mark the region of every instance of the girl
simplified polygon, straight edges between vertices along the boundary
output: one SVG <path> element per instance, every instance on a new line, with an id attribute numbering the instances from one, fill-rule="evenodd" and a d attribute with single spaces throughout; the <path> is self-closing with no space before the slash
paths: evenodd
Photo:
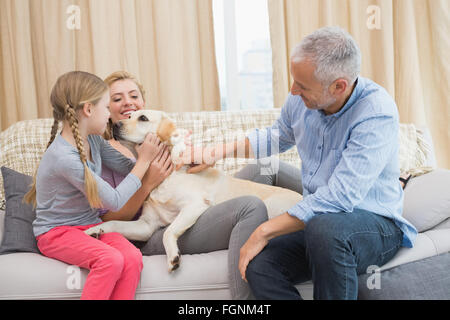
<path id="1" fill-rule="evenodd" d="M 103 207 L 113 210 L 119 210 L 141 186 L 141 180 L 157 153 L 162 149 L 154 136 L 147 136 L 145 142 L 137 148 L 138 159 L 135 163 L 120 154 L 99 136 L 105 132 L 110 113 L 108 109 L 109 97 L 108 88 L 102 80 L 96 76 L 85 72 L 76 71 L 67 73 L 59 77 L 52 90 L 50 99 L 53 110 L 54 122 L 51 132 L 51 137 L 37 170 L 31 190 L 25 197 L 25 201 L 34 203 L 36 207 L 36 218 L 33 223 L 33 229 L 39 249 L 43 255 L 85 268 L 90 270 L 83 289 L 81 299 L 133 299 L 143 266 L 141 253 L 131 243 L 118 233 L 101 234 L 98 239 L 86 235 L 83 231 L 101 222 L 97 209 Z M 100 178 L 102 163 L 126 176 L 115 189 Z M 63 124 L 62 132 L 57 135 L 60 120 Z"/>
<path id="2" fill-rule="evenodd" d="M 228 249 L 228 259 L 229 281 L 232 299 L 249 299 L 251 295 L 248 284 L 242 280 L 238 269 L 239 251 L 252 232 L 263 222 L 267 220 L 267 210 L 265 205 L 260 199 L 250 196 L 243 196 L 216 205 L 206 210 L 192 227 L 183 234 L 177 241 L 182 254 L 193 254 Z M 110 105 L 110 127 L 119 120 L 128 118 L 129 113 L 144 108 L 145 103 L 143 86 L 130 74 L 124 71 L 118 71 L 108 76 L 105 80 L 109 87 L 111 100 Z M 140 208 L 148 194 L 173 171 L 173 165 L 169 166 L 166 161 L 167 156 L 171 164 L 170 155 L 163 153 L 152 164 L 143 180 L 141 189 L 133 197 L 135 201 L 129 201 L 119 213 L 109 210 L 102 217 L 103 221 L 112 220 L 127 220 L 136 219 L 140 212 Z M 165 227 L 155 232 L 147 242 L 135 243 L 144 255 L 165 254 L 162 239 Z M 112 169 L 103 171 L 102 176 L 106 181 L 110 182 L 113 187 L 123 179 L 123 174 Z M 116 141 L 112 139 L 109 141 L 113 147 L 129 157 L 133 156 Z M 110 129 L 105 132 L 105 138 L 109 140 L 112 136 Z"/>

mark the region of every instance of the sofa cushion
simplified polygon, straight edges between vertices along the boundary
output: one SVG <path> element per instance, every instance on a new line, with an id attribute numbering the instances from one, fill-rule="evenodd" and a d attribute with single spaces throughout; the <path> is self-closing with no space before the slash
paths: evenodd
<path id="1" fill-rule="evenodd" d="M 399 133 L 399 164 L 401 172 L 406 172 L 417 171 L 421 172 L 423 167 L 435 167 L 436 165 L 433 145 L 431 135 L 426 127 L 418 127 L 413 124 L 400 124 Z"/>
<path id="2" fill-rule="evenodd" d="M 167 269 L 167 263 L 165 255 L 143 256 L 143 262 L 144 266 L 136 293 L 136 299 L 231 299 L 228 282 L 227 261 L 228 257 L 226 249 L 205 254 L 183 255 L 181 265 L 175 272 L 169 273 Z M 0 272 L 1 276 L 0 299 L 79 299 L 89 271 L 39 254 L 31 253 L 15 253 L 8 255 L 0 256 Z"/>
<path id="3" fill-rule="evenodd" d="M 0 248 L 0 254 L 5 254 L 17 252 L 32 252 L 39 253 L 35 237 L 33 233 L 32 223 L 36 216 L 35 211 L 31 205 L 22 202 L 24 195 L 28 192 L 30 183 L 32 182 L 32 178 L 5 167 L 1 167 L 5 191 L 6 205 L 3 236 Z"/>
<path id="4" fill-rule="evenodd" d="M 229 292 L 227 263 L 228 255 L 226 250 L 222 250 L 205 254 L 183 255 L 181 267 L 171 274 L 167 272 L 166 256 L 162 255 L 143 256 L 144 267 L 136 294 L 136 299 L 227 299 L 231 297 Z M 33 253 L 17 253 L 0 256 L 0 272 L 1 276 L 0 299 L 79 299 L 83 285 L 88 274 L 88 270 L 74 267 L 57 260 Z M 435 241 L 439 241 L 436 231 L 431 230 L 419 236 L 413 249 L 402 248 L 392 261 L 380 268 L 381 274 L 381 291 L 374 289 L 368 292 L 367 281 L 370 274 L 363 274 L 358 277 L 360 299 L 385 299 L 398 297 L 400 293 L 406 295 L 401 298 L 406 299 L 417 297 L 430 287 L 423 281 L 424 273 L 418 273 L 414 268 L 414 278 L 405 279 L 407 270 L 399 268 L 406 264 L 420 267 L 435 286 L 437 292 L 433 293 L 432 298 L 438 298 L 444 288 L 450 288 L 448 284 L 444 287 L 436 283 L 441 279 L 444 283 L 448 280 L 448 260 L 443 260 L 428 260 L 424 255 L 431 251 L 431 255 L 436 256 L 438 251 L 430 249 Z M 304 299 L 312 299 L 313 284 L 309 281 L 300 285 L 296 286 Z M 404 290 L 413 284 L 403 282 L 412 280 L 417 286 L 425 284 L 412 293 Z M 424 264 L 410 264 L 414 261 L 421 262 L 424 257 L 428 261 L 438 264 L 437 268 Z M 446 261 L 447 267 L 443 275 L 441 266 Z M 441 238 L 447 230 L 439 230 Z M 391 287 L 389 278 L 397 284 Z M 448 239 L 440 239 L 450 245 Z M 78 271 L 80 279 L 75 281 Z M 396 262 L 404 263 L 400 267 Z"/>
<path id="5" fill-rule="evenodd" d="M 404 300 L 431 299 L 450 299 L 450 274 L 448 270 L 450 263 L 450 253 L 443 254 L 404 264 L 377 274 L 367 274 L 359 277 L 359 290 L 358 299 L 374 299 L 393 300 L 400 299 Z"/>
<path id="6" fill-rule="evenodd" d="M 219 300 L 232 299 L 229 291 L 227 262 L 228 256 L 227 249 L 203 254 L 183 255 L 181 259 L 182 263 L 179 269 L 171 273 L 167 273 L 167 264 L 165 255 L 143 256 L 143 262 L 144 266 L 136 293 L 136 299 L 180 299 L 187 300 L 200 299 L 204 300 L 213 299 Z M 0 288 L 0 300 L 5 299 L 79 299 L 89 270 L 69 265 L 63 262 L 33 253 L 15 253 L 15 254 L 0 256 L 0 272 L 2 284 Z M 297 286 L 304 299 L 312 299 L 312 283 L 308 282 Z"/>
<path id="7" fill-rule="evenodd" d="M 420 176 L 412 178 L 407 185 L 404 191 L 404 205 L 403 216 L 416 227 L 419 233 L 433 228 L 450 217 L 450 170 L 442 169 L 438 169 Z"/>
<path id="8" fill-rule="evenodd" d="M 0 133 L 0 167 L 5 166 L 18 172 L 32 176 L 45 150 L 50 137 L 51 127 L 54 119 L 49 118 L 44 119 L 26 120 L 17 122 L 4 131 Z M 5 199 L 4 194 L 3 182 L 0 178 L 0 209 L 5 210 L 1 201 Z"/>

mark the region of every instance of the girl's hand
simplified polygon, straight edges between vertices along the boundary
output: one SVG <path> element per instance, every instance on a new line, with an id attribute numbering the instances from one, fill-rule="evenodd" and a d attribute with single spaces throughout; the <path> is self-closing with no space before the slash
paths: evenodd
<path id="1" fill-rule="evenodd" d="M 135 147 L 136 151 L 138 155 L 138 160 L 141 160 L 149 163 L 153 161 L 160 153 L 164 148 L 165 144 L 161 142 L 161 141 L 155 134 L 149 133 L 145 138 L 143 142 L 139 145 Z"/>
<path id="2" fill-rule="evenodd" d="M 160 184 L 173 172 L 174 168 L 169 150 L 167 146 L 164 147 L 152 162 L 149 167 L 142 181 L 143 185 L 148 185 L 152 191 L 155 188 Z"/>

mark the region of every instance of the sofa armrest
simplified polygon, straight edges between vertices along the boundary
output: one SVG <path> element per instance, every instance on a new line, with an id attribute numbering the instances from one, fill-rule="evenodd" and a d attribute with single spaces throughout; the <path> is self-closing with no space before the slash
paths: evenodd
<path id="1" fill-rule="evenodd" d="M 442 229 L 440 230 L 428 230 L 428 231 L 419 233 L 416 240 L 413 248 L 401 247 L 395 256 L 388 262 L 380 268 L 380 271 L 388 270 L 401 265 L 445 253 L 450 252 L 450 234 L 447 229 Z"/>

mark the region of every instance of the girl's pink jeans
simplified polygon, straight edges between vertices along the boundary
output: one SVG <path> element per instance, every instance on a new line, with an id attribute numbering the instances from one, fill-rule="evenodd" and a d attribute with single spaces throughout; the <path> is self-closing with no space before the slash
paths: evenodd
<path id="1" fill-rule="evenodd" d="M 82 292 L 81 299 L 100 299 L 104 300 L 111 299 L 117 300 L 118 299 L 127 300 L 134 299 L 137 286 L 138 286 L 143 265 L 141 252 L 131 243 L 119 233 L 106 233 L 102 235 L 97 239 L 87 235 L 83 231 L 97 224 L 82 226 L 64 226 L 56 227 L 45 233 L 37 237 L 37 245 L 42 254 L 48 257 L 56 259 L 72 265 L 76 265 L 90 270 Z"/>

